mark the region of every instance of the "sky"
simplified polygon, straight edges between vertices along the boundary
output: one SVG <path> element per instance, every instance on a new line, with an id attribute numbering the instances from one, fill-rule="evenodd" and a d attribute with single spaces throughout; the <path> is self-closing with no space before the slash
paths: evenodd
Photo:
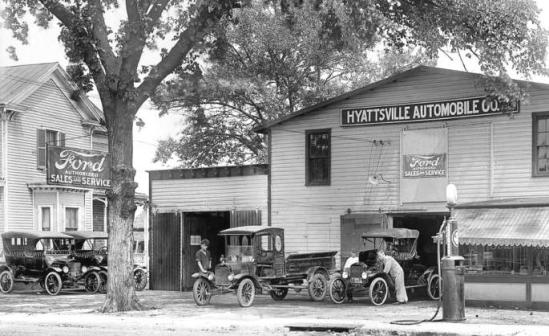
<path id="1" fill-rule="evenodd" d="M 152 162 L 158 141 L 176 135 L 178 130 L 177 126 L 181 124 L 181 117 L 174 115 L 159 117 L 158 112 L 152 109 L 147 101 L 139 111 L 137 116 L 145 122 L 145 126 L 141 128 L 134 127 L 134 166 L 137 172 L 135 178 L 139 185 L 136 191 L 148 194 L 148 170 L 167 169 L 172 167 Z M 0 29 L 0 66 L 6 66 L 36 63 L 59 62 L 64 68 L 68 63 L 62 45 L 57 39 L 57 33 L 53 30 L 44 30 L 31 24 L 29 28 L 29 45 L 21 45 L 12 39 L 7 31 Z M 462 64 L 456 56 L 452 60 L 442 54 L 436 66 L 458 70 L 464 70 Z M 549 30 L 549 1 L 543 0 L 537 0 L 537 5 L 542 11 L 540 15 L 540 20 Z M 15 62 L 9 58 L 4 50 L 10 45 L 16 45 L 19 61 Z M 479 72 L 478 66 L 474 64 L 467 64 L 467 71 Z M 100 107 L 100 103 L 96 93 L 90 92 L 89 97 Z M 549 83 L 549 77 L 533 77 L 533 81 Z M 150 60 L 155 58 L 155 54 L 145 54 L 143 59 Z"/>

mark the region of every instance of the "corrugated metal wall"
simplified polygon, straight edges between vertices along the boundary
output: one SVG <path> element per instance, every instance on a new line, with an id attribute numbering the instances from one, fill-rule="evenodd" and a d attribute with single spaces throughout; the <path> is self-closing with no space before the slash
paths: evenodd
<path id="1" fill-rule="evenodd" d="M 531 112 L 549 111 L 549 90 L 531 85 L 529 103 L 522 102 L 520 112 L 513 120 L 506 116 L 471 118 L 441 122 L 430 122 L 359 127 L 340 127 L 340 109 L 344 107 L 378 106 L 435 101 L 458 98 L 484 96 L 482 89 L 475 86 L 475 75 L 435 69 L 416 72 L 414 76 L 402 78 L 366 93 L 283 123 L 272 128 L 272 155 L 271 159 L 272 197 L 272 225 L 286 228 L 286 250 L 303 252 L 326 249 L 324 239 L 303 243 L 313 230 L 323 230 L 331 233 L 340 230 L 341 223 L 339 219 L 349 208 L 352 212 L 369 211 L 384 211 L 401 208 L 399 197 L 401 163 L 400 158 L 400 135 L 404 128 L 412 129 L 448 127 L 449 140 L 448 165 L 449 182 L 457 184 L 460 202 L 478 201 L 488 198 L 538 196 L 546 195 L 549 188 L 549 178 L 531 178 Z M 332 140 L 331 186 L 305 186 L 305 130 L 331 128 Z M 444 202 L 405 204 L 410 209 L 443 212 L 446 208 Z M 389 183 L 368 184 L 368 176 L 381 173 Z M 383 145 L 373 144 L 372 140 L 383 140 Z M 325 223 L 324 229 L 319 226 L 314 223 Z"/>

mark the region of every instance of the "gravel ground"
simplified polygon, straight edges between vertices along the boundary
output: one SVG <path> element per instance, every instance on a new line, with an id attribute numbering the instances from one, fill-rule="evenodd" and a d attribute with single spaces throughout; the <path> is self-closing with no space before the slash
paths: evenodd
<path id="1" fill-rule="evenodd" d="M 151 309 L 123 313 L 103 314 L 96 312 L 105 299 L 103 294 L 90 295 L 81 291 L 66 291 L 57 296 L 44 295 L 39 289 L 20 288 L 9 295 L 0 295 L 0 335 L 173 335 L 224 335 L 228 334 L 243 335 L 326 335 L 326 332 L 291 332 L 289 326 L 349 327 L 351 331 L 342 335 L 549 335 L 549 312 L 520 310 L 509 310 L 466 307 L 466 321 L 457 323 L 442 322 L 405 326 L 390 324 L 396 320 L 420 320 L 432 317 L 438 304 L 421 297 L 415 297 L 406 305 L 387 304 L 377 308 L 365 300 L 339 305 L 332 304 L 327 300 L 323 302 L 311 302 L 304 292 L 297 294 L 290 293 L 286 300 L 275 302 L 268 296 L 257 296 L 253 306 L 249 308 L 239 308 L 235 296 L 230 294 L 213 297 L 210 305 L 201 307 L 195 305 L 190 292 L 145 291 L 138 294 L 142 302 Z M 437 319 L 442 317 L 441 311 Z"/>

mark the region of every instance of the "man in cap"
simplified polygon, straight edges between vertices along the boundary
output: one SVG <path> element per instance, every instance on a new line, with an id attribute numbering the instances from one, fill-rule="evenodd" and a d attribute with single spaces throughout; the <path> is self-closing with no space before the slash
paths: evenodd
<path id="1" fill-rule="evenodd" d="M 208 249 L 210 243 L 208 239 L 203 239 L 201 242 L 201 248 L 196 252 L 195 256 L 200 272 L 205 273 L 209 272 L 208 271 L 211 267 L 211 257 L 210 253 Z"/>

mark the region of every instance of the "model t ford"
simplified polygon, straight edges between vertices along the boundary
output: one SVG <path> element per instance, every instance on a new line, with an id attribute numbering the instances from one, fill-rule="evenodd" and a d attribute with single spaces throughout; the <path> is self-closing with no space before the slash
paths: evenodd
<path id="1" fill-rule="evenodd" d="M 107 245 L 108 235 L 106 232 L 94 231 L 68 231 L 63 233 L 70 236 L 74 239 L 74 244 L 71 250 L 71 255 L 75 261 L 81 264 L 83 269 L 90 271 L 96 271 L 100 275 L 102 282 L 101 290 L 105 291 L 108 278 L 108 250 Z M 145 266 L 138 264 L 134 264 L 133 274 L 134 276 L 135 289 L 139 291 L 143 290 L 147 284 L 148 277 Z"/>
<path id="2" fill-rule="evenodd" d="M 226 253 L 222 258 L 221 262 L 215 266 L 214 272 L 202 273 L 196 273 L 191 276 L 196 279 L 193 286 L 193 297 L 197 305 L 205 305 L 209 303 L 212 295 L 234 292 L 241 307 L 246 307 L 252 305 L 256 294 L 267 293 L 275 300 L 281 300 L 285 298 L 289 289 L 300 290 L 307 289 L 311 298 L 316 301 L 323 300 L 327 291 L 327 283 L 330 274 L 335 266 L 335 257 L 336 251 L 298 254 L 294 254 L 285 258 L 284 245 L 284 230 L 280 228 L 261 226 L 244 226 L 223 230 L 218 234 L 225 238 Z"/>
<path id="3" fill-rule="evenodd" d="M 15 282 L 38 284 L 50 295 L 57 295 L 61 289 L 70 287 L 74 288 L 83 286 L 89 292 L 97 292 L 101 285 L 100 274 L 95 270 L 84 266 L 79 262 L 74 260 L 70 252 L 70 247 L 72 243 L 72 237 L 63 233 L 38 231 L 9 231 L 2 234 L 2 238 L 6 265 L 0 266 L 0 292 L 5 293 L 12 292 Z"/>
<path id="4" fill-rule="evenodd" d="M 366 294 L 374 305 L 383 305 L 394 287 L 393 279 L 387 274 L 383 273 L 383 265 L 378 261 L 377 252 L 380 248 L 388 255 L 392 256 L 403 268 L 406 288 L 426 288 L 428 296 L 433 299 L 438 299 L 440 294 L 439 287 L 439 276 L 434 266 L 430 267 L 422 264 L 417 252 L 417 242 L 420 231 L 401 228 L 379 229 L 367 232 L 362 235 L 364 246 L 369 246 L 374 248 L 359 252 L 358 258 L 348 259 L 341 274 L 335 274 L 329 284 L 329 293 L 331 300 L 335 303 L 343 303 L 346 298 L 350 299 L 354 296 L 362 296 Z"/>

